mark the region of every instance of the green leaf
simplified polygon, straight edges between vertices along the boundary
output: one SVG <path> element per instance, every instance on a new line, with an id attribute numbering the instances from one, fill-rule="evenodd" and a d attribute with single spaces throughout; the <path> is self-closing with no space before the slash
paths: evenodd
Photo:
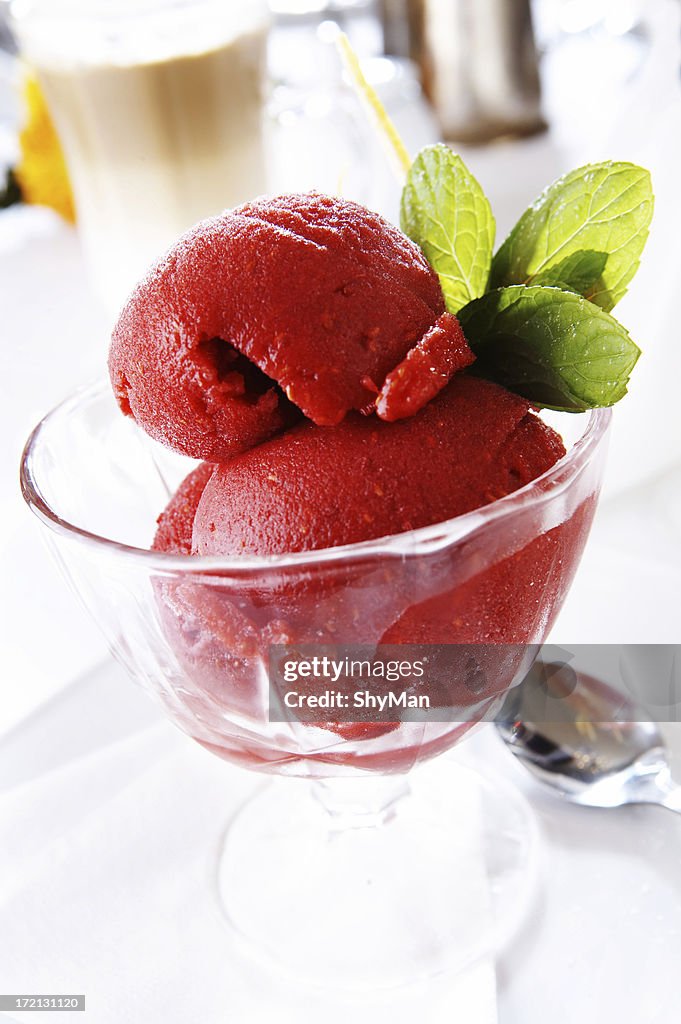
<path id="1" fill-rule="evenodd" d="M 602 287 L 602 277 L 608 258 L 607 253 L 597 252 L 586 250 L 580 250 L 568 256 L 563 260 L 534 277 L 533 284 L 537 285 L 558 287 L 564 290 L 576 292 L 587 299 Z"/>
<path id="2" fill-rule="evenodd" d="M 542 407 L 572 412 L 612 405 L 626 394 L 628 380 L 640 353 L 627 332 L 610 314 L 576 294 L 550 287 L 530 286 L 513 286 L 491 292 L 467 306 L 459 315 L 460 322 L 477 359 L 472 369 L 478 375 L 495 381 Z"/>
<path id="3" fill-rule="evenodd" d="M 554 282 L 545 275 L 561 266 L 560 282 L 608 311 L 621 299 L 636 271 L 648 235 L 654 204 L 650 175 L 645 169 L 629 163 L 606 162 L 586 166 L 571 172 L 552 184 L 526 211 L 494 257 L 490 283 L 492 288 L 518 284 L 545 284 Z M 587 252 L 606 255 L 606 261 L 598 278 L 584 287 L 582 258 L 571 266 L 568 259 Z"/>
<path id="4" fill-rule="evenodd" d="M 461 158 L 444 145 L 440 144 L 422 149 L 412 164 L 402 196 L 401 211 L 401 228 L 420 248 L 439 277 L 448 311 L 456 315 L 463 306 L 484 293 L 488 283 L 495 237 L 495 224 L 490 205 L 480 185 L 470 173 Z"/>

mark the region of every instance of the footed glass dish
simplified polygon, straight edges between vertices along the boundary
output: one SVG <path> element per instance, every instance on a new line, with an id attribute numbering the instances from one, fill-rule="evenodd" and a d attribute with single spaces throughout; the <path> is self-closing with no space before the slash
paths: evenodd
<path id="1" fill-rule="evenodd" d="M 486 779 L 448 760 L 417 768 L 447 750 L 494 713 L 509 688 L 523 677 L 565 599 L 588 535 L 601 484 L 610 411 L 549 417 L 566 442 L 567 455 L 533 483 L 472 513 L 426 528 L 350 546 L 264 558 L 219 559 L 151 552 L 155 520 L 193 464 L 155 444 L 118 411 L 107 382 L 79 391 L 45 418 L 27 442 L 21 469 L 22 488 L 71 584 L 107 638 L 112 654 L 161 702 L 171 720 L 206 749 L 247 769 L 299 779 L 276 780 L 257 794 L 230 823 L 215 863 L 215 889 L 224 918 L 253 953 L 306 982 L 362 989 L 396 985 L 465 966 L 512 935 L 527 903 L 536 843 L 531 814 L 522 798 L 502 781 Z M 437 688 L 435 704 L 443 711 L 419 720 L 339 722 L 271 718 L 270 654 L 273 645 L 364 645 L 423 645 L 423 650 L 484 650 L 486 670 L 475 684 L 452 657 L 445 695 Z"/>

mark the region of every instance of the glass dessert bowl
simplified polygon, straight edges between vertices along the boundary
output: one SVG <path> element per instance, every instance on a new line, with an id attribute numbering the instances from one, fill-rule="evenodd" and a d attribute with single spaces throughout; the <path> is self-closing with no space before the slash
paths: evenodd
<path id="1" fill-rule="evenodd" d="M 510 686 L 521 680 L 562 605 L 586 541 L 601 484 L 610 412 L 602 409 L 583 416 L 550 414 L 566 442 L 567 454 L 552 469 L 521 489 L 478 510 L 426 528 L 344 547 L 266 557 L 222 558 L 164 554 L 149 550 L 153 522 L 187 472 L 187 460 L 152 442 L 119 412 L 107 384 L 81 390 L 46 417 L 28 440 L 20 470 L 24 497 L 41 522 L 66 575 L 130 675 L 156 696 L 178 727 L 218 756 L 252 770 L 308 778 L 312 784 L 276 782 L 247 803 L 228 828 L 215 871 L 221 909 L 237 934 L 279 966 L 310 981 L 364 988 L 396 984 L 462 966 L 508 937 L 517 925 L 527 898 L 533 847 L 532 821 L 523 801 L 501 782 L 487 782 L 451 762 L 416 771 L 411 787 L 405 773 L 455 745 L 473 726 L 490 719 Z M 308 721 L 293 714 L 271 721 L 270 655 L 273 645 L 328 651 L 414 645 L 439 657 L 439 676 L 429 684 L 434 711 L 418 720 L 358 721 Z"/>

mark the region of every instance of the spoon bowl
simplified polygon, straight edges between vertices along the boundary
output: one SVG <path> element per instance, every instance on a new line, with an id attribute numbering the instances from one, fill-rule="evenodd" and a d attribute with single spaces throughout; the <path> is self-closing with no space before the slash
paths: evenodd
<path id="1" fill-rule="evenodd" d="M 569 666 L 539 660 L 521 684 L 510 691 L 496 721 L 496 728 L 509 749 L 536 779 L 572 802 L 593 807 L 609 808 L 634 803 L 657 803 L 681 812 L 681 788 L 672 781 L 665 741 L 659 728 L 641 707 L 605 683 L 587 675 L 575 673 Z"/>

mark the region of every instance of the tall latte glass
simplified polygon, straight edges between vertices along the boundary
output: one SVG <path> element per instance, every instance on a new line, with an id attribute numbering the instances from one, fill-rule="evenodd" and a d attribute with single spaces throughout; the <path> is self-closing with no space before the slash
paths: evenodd
<path id="1" fill-rule="evenodd" d="M 75 195 L 78 221 L 94 282 L 111 312 L 115 313 L 136 280 L 179 234 L 199 220 L 266 190 L 262 108 L 268 14 L 262 0 L 14 0 L 10 9 L 23 54 L 37 72 L 62 143 Z"/>

